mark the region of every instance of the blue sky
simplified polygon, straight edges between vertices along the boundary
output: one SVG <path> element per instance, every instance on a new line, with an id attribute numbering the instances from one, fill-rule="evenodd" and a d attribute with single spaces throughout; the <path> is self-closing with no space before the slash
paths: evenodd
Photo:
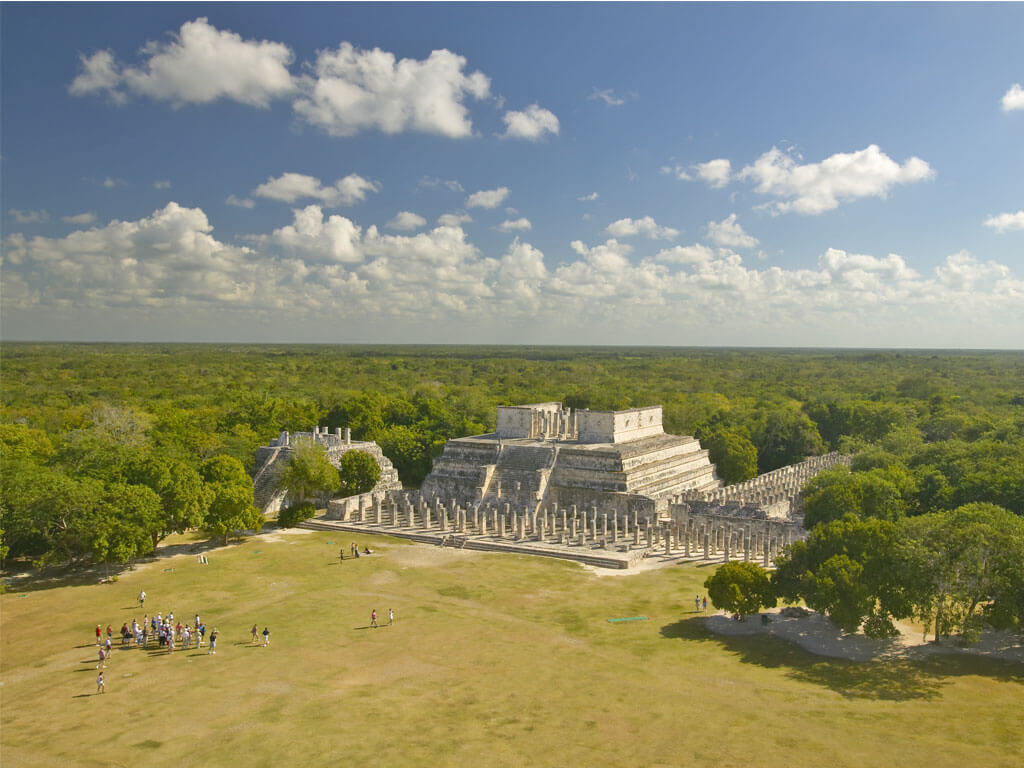
<path id="1" fill-rule="evenodd" d="M 1024 343 L 1024 4 L 1002 4 L 68 4 L 2 5 L 2 338 L 7 339 L 925 347 L 1020 348 Z"/>

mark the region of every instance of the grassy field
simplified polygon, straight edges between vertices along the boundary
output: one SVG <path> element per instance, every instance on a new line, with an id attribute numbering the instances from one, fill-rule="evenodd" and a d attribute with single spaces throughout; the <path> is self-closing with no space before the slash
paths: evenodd
<path id="1" fill-rule="evenodd" d="M 1024 765 L 1024 666 L 981 659 L 937 658 L 927 662 L 862 664 L 818 658 L 786 643 L 755 638 L 718 638 L 707 633 L 691 607 L 709 568 L 683 565 L 630 576 L 596 576 L 575 564 L 547 559 L 446 550 L 380 537 L 302 532 L 264 535 L 210 552 L 208 566 L 187 555 L 146 563 L 113 583 L 12 590 L 2 596 L 2 728 L 0 760 L 4 766 L 288 766 L 292 765 L 697 766 L 873 766 L 885 764 L 1015 766 Z M 95 695 L 95 624 L 119 626 L 143 615 L 135 600 L 140 588 L 148 592 L 147 609 L 191 618 L 196 611 L 221 633 L 217 652 L 116 650 L 107 670 L 107 694 Z M 373 556 L 338 564 L 337 550 L 354 540 L 377 550 Z M 254 622 L 272 631 L 271 647 L 251 646 L 248 631 Z M 369 629 L 372 608 L 382 616 L 395 609 L 395 626 Z M 649 620 L 609 624 L 606 619 L 639 615 Z"/>

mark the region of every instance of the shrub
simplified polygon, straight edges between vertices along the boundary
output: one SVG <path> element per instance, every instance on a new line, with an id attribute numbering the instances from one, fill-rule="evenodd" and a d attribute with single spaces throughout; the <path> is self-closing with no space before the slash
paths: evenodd
<path id="1" fill-rule="evenodd" d="M 290 506 L 281 510 L 278 516 L 278 525 L 282 528 L 289 528 L 294 527 L 299 523 L 314 516 L 316 510 L 313 504 L 309 501 Z"/>

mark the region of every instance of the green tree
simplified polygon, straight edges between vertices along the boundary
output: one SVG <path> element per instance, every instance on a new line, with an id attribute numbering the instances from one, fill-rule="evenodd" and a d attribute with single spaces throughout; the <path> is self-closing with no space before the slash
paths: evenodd
<path id="1" fill-rule="evenodd" d="M 212 492 L 205 487 L 197 469 L 188 463 L 162 452 L 151 451 L 142 454 L 129 464 L 126 474 L 129 482 L 145 485 L 158 495 L 161 505 L 160 525 L 154 531 L 152 544 L 154 549 L 162 539 L 173 532 L 179 534 L 202 525 L 211 500 Z"/>
<path id="2" fill-rule="evenodd" d="M 282 472 L 279 483 L 280 488 L 287 491 L 290 504 L 298 506 L 310 498 L 325 499 L 338 490 L 340 482 L 338 470 L 331 464 L 325 446 L 312 440 L 298 441 L 293 450 L 291 459 Z"/>
<path id="3" fill-rule="evenodd" d="M 95 512 L 95 521 L 92 527 L 90 543 L 94 560 L 105 564 L 109 573 L 109 563 L 129 563 L 139 556 L 152 551 L 154 532 L 160 528 L 162 512 L 160 500 L 156 493 L 146 486 L 117 483 L 107 488 Z"/>
<path id="4" fill-rule="evenodd" d="M 753 441 L 757 449 L 758 461 L 758 469 L 762 473 L 804 460 L 808 456 L 823 453 L 824 445 L 816 426 L 805 413 L 788 408 L 769 412 L 755 427 L 753 434 Z"/>
<path id="5" fill-rule="evenodd" d="M 953 510 L 937 512 L 907 519 L 901 527 L 904 538 L 904 554 L 908 584 L 912 589 L 916 615 L 922 620 L 933 624 L 936 638 L 956 632 L 975 634 L 981 619 L 988 614 L 1001 626 L 1019 626 L 1024 617 L 1024 568 L 1024 519 L 992 504 L 972 503 Z"/>
<path id="6" fill-rule="evenodd" d="M 777 602 L 774 589 L 767 571 L 755 563 L 749 562 L 730 562 L 724 564 L 711 576 L 705 580 L 704 585 L 715 606 L 740 615 L 757 613 L 761 607 L 774 607 Z"/>
<path id="7" fill-rule="evenodd" d="M 888 635 L 893 631 L 891 619 L 910 615 L 912 607 L 905 584 L 898 545 L 898 533 L 895 523 L 876 519 L 860 519 L 852 514 L 841 519 L 823 523 L 813 528 L 806 540 L 793 543 L 784 555 L 777 559 L 772 581 L 779 596 L 790 602 L 802 599 L 813 609 L 826 613 L 836 625 L 848 632 L 856 632 L 865 619 L 873 619 L 865 628 L 874 635 Z"/>
<path id="8" fill-rule="evenodd" d="M 757 449 L 747 435 L 739 431 L 722 427 L 714 427 L 699 436 L 702 447 L 709 451 L 709 459 L 715 465 L 718 476 L 727 484 L 739 483 L 757 475 Z"/>
<path id="9" fill-rule="evenodd" d="M 341 484 L 339 495 L 345 497 L 366 493 L 372 490 L 380 479 L 381 470 L 375 458 L 367 452 L 358 450 L 349 450 L 342 455 L 338 472 Z"/>
<path id="10" fill-rule="evenodd" d="M 263 518 L 260 512 L 254 505 L 254 491 L 252 482 L 241 463 L 235 458 L 224 455 L 218 455 L 207 460 L 202 464 L 200 474 L 212 495 L 210 504 L 202 526 L 215 535 L 223 536 L 226 544 L 230 535 L 238 531 L 262 528 Z"/>

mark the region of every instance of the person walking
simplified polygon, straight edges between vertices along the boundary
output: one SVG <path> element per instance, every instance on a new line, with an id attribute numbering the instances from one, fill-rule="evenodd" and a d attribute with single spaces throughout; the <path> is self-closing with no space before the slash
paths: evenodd
<path id="1" fill-rule="evenodd" d="M 140 607 L 140 609 L 144 607 L 144 603 L 146 598 L 146 592 L 143 590 L 139 592 L 138 600 Z"/>
<path id="2" fill-rule="evenodd" d="M 707 611 L 707 598 L 705 595 L 702 600 L 702 612 L 706 613 Z"/>
<path id="3" fill-rule="evenodd" d="M 104 672 L 100 671 L 97 677 L 97 693 L 105 693 L 105 683 L 103 673 Z"/>
<path id="4" fill-rule="evenodd" d="M 344 558 L 344 551 L 343 547 L 339 549 L 339 564 L 343 564 Z"/>
<path id="5" fill-rule="evenodd" d="M 392 625 L 394 621 L 394 614 L 393 609 L 389 608 L 388 615 L 388 626 Z"/>
<path id="6" fill-rule="evenodd" d="M 100 624 L 97 624 L 95 631 L 96 640 L 96 644 L 101 645 L 102 632 L 102 628 Z"/>
<path id="7" fill-rule="evenodd" d="M 209 646 L 208 655 L 212 655 L 216 653 L 215 648 L 218 635 L 216 626 L 211 633 L 209 641 Z"/>
<path id="8" fill-rule="evenodd" d="M 262 634 L 264 639 L 263 647 L 266 647 L 270 644 L 270 633 L 268 627 L 265 627 Z"/>
<path id="9" fill-rule="evenodd" d="M 700 596 L 698 595 L 699 596 L 695 596 L 695 612 L 700 612 L 701 608 Z"/>
<path id="10" fill-rule="evenodd" d="M 107 668 L 105 663 L 107 656 L 105 649 L 101 646 L 98 653 L 99 657 L 99 661 L 96 667 L 97 669 L 101 668 Z"/>
<path id="11" fill-rule="evenodd" d="M 371 622 L 370 626 L 374 628 L 378 628 L 377 619 L 377 614 L 374 608 L 371 612 Z"/>
<path id="12" fill-rule="evenodd" d="M 258 641 L 259 633 L 257 624 L 254 623 L 250 631 L 251 635 L 251 642 L 255 645 Z"/>

